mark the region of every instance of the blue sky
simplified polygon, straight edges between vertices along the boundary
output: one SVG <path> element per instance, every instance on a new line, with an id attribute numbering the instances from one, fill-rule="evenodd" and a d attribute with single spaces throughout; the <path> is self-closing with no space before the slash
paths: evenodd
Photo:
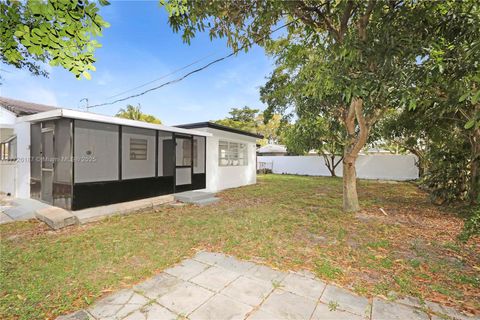
<path id="1" fill-rule="evenodd" d="M 87 97 L 91 105 L 113 100 L 108 97 L 155 79 L 208 55 L 214 55 L 188 69 L 154 83 L 153 86 L 180 76 L 192 69 L 231 52 L 223 39 L 210 41 L 208 34 L 199 34 L 190 45 L 183 43 L 180 34 L 173 33 L 169 27 L 165 10 L 158 5 L 158 1 L 129 1 L 115 2 L 101 9 L 102 17 L 111 24 L 99 40 L 104 46 L 96 51 L 96 72 L 92 72 L 92 80 L 78 80 L 67 71 L 57 67 L 47 69 L 51 72 L 49 78 L 36 77 L 25 71 L 2 65 L 3 83 L 0 87 L 0 96 L 75 109 L 82 106 L 81 99 Z M 272 62 L 260 47 L 255 47 L 246 53 L 241 53 L 190 77 L 179 83 L 156 90 L 146 95 L 113 105 L 95 108 L 90 111 L 103 114 L 113 115 L 128 103 L 136 105 L 140 103 L 144 112 L 157 116 L 167 125 L 204 121 L 224 118 L 232 107 L 241 107 L 245 105 L 260 109 L 264 108 L 259 99 L 259 89 L 272 69 Z M 147 87 L 131 92 L 135 93 L 151 87 Z"/>

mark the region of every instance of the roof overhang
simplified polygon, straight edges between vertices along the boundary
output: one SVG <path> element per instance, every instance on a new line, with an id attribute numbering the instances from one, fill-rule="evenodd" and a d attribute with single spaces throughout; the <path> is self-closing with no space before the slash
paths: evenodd
<path id="1" fill-rule="evenodd" d="M 29 122 L 34 122 L 50 120 L 60 118 L 67 118 L 90 121 L 112 124 L 141 128 L 165 131 L 201 136 L 211 136 L 212 134 L 206 132 L 195 130 L 181 128 L 149 123 L 141 121 L 127 119 L 103 115 L 98 114 L 67 109 L 57 109 L 17 118 L 18 121 Z"/>
<path id="2" fill-rule="evenodd" d="M 193 129 L 206 128 L 210 128 L 224 131 L 243 135 L 253 137 L 259 139 L 263 139 L 264 137 L 263 135 L 257 134 L 242 130 L 218 124 L 211 122 L 198 122 L 200 123 L 196 123 L 186 124 L 175 126 L 179 128 Z"/>
<path id="3" fill-rule="evenodd" d="M 16 115 L 17 117 L 29 115 L 56 109 L 57 107 L 40 104 L 37 103 L 24 101 L 0 96 L 0 106 Z"/>

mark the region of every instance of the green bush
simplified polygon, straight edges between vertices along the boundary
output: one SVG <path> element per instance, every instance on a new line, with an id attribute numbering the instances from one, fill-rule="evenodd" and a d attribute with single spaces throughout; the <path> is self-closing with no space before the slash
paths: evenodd
<path id="1" fill-rule="evenodd" d="M 478 207 L 473 208 L 470 215 L 466 218 L 463 230 L 461 234 L 459 235 L 459 239 L 463 242 L 467 241 L 472 237 L 476 236 L 480 236 L 480 206 L 476 206 Z"/>
<path id="2" fill-rule="evenodd" d="M 441 204 L 467 200 L 470 179 L 469 164 L 469 149 L 467 144 L 462 142 L 460 139 L 454 139 L 452 135 L 452 140 L 447 144 L 438 144 L 431 146 L 427 155 L 429 164 L 429 168 L 422 179 L 421 184 L 429 190 L 433 202 L 437 204 Z"/>

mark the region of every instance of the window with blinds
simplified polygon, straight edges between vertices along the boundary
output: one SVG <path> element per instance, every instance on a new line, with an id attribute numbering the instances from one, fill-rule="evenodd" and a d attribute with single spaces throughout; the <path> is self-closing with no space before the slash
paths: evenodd
<path id="1" fill-rule="evenodd" d="M 147 140 L 145 139 L 140 139 L 130 138 L 130 160 L 147 160 Z"/>
<path id="2" fill-rule="evenodd" d="M 233 142 L 223 141 L 219 141 L 219 166 L 244 166 L 248 165 L 248 148 L 247 144 Z"/>

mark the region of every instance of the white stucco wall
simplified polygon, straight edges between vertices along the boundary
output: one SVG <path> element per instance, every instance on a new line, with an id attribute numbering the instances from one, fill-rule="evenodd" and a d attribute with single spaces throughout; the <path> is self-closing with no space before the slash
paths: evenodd
<path id="1" fill-rule="evenodd" d="M 233 188 L 256 183 L 256 138 L 211 128 L 195 129 L 212 133 L 212 137 L 207 137 L 206 173 L 206 190 L 212 192 L 220 191 L 224 189 Z M 248 147 L 248 165 L 244 166 L 219 166 L 218 156 L 219 148 L 219 140 L 229 141 L 242 143 L 246 143 Z"/>
<path id="2" fill-rule="evenodd" d="M 2 168 L 0 171 L 1 187 L 0 191 L 10 193 L 15 197 L 26 198 L 30 197 L 30 123 L 19 121 L 13 113 L 0 106 L 0 128 L 3 129 L 8 128 L 13 130 L 13 134 L 17 136 L 17 162 L 1 162 Z M 3 139 L 9 137 L 0 137 Z"/>
<path id="3" fill-rule="evenodd" d="M 0 106 L 0 128 L 12 128 L 16 121 L 16 117 L 15 114 L 11 112 Z"/>
<path id="4" fill-rule="evenodd" d="M 418 178 L 418 168 L 415 164 L 417 160 L 416 156 L 412 155 L 385 155 L 360 155 L 356 162 L 357 177 L 364 179 L 399 180 L 413 180 Z M 273 173 L 282 174 L 292 174 L 318 176 L 330 176 L 330 173 L 325 165 L 323 158 L 319 156 L 259 156 L 257 161 L 260 162 L 272 163 L 272 169 Z M 342 176 L 342 163 L 340 163 L 336 169 L 336 176 Z"/>

